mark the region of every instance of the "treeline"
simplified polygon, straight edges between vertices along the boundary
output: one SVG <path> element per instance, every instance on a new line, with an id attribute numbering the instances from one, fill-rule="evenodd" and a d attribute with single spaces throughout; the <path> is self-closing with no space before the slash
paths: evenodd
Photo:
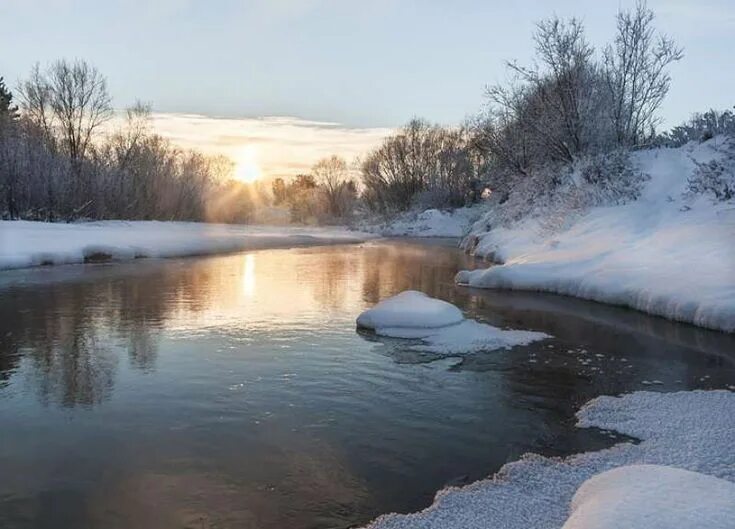
<path id="1" fill-rule="evenodd" d="M 238 223 L 283 221 L 280 211 L 286 210 L 292 223 L 340 223 L 350 220 L 358 197 L 358 185 L 345 161 L 335 155 L 318 161 L 308 174 L 300 175 L 288 183 L 279 177 L 271 184 L 259 181 L 248 183 L 234 179 L 234 163 L 224 156 L 208 156 L 196 151 L 179 149 L 152 130 L 150 106 L 139 103 L 126 110 L 122 119 L 115 120 L 105 78 L 97 69 L 85 62 L 59 60 L 44 70 L 35 65 L 28 78 L 19 83 L 16 99 L 0 77 L 0 218 L 57 221 L 84 219 L 174 220 Z"/>
<path id="2" fill-rule="evenodd" d="M 105 79 L 97 69 L 85 62 L 59 60 L 44 70 L 34 67 L 29 77 L 19 84 L 17 101 L 0 78 L 0 211 L 4 218 L 44 220 L 107 219 L 178 220 L 230 222 L 246 222 L 251 219 L 256 205 L 267 191 L 232 179 L 233 165 L 229 159 L 179 149 L 151 130 L 149 107 L 140 103 L 127 110 L 121 124 L 113 128 L 113 111 Z"/>
<path id="3" fill-rule="evenodd" d="M 334 155 L 316 162 L 311 169 L 310 173 L 300 174 L 287 182 L 282 178 L 276 178 L 272 184 L 273 205 L 277 207 L 287 207 L 290 214 L 290 221 L 296 223 L 316 223 L 325 224 L 350 222 L 358 199 L 358 185 L 351 175 L 347 162 L 341 157 Z"/>
<path id="4" fill-rule="evenodd" d="M 18 87 L 16 99 L 0 78 L 0 217 L 46 220 L 103 219 L 147 219 L 228 222 L 271 222 L 260 214 L 265 210 L 287 211 L 288 221 L 302 223 L 345 223 L 361 212 L 389 215 L 411 209 L 471 205 L 490 192 L 496 204 L 512 203 L 507 209 L 518 217 L 544 199 L 553 200 L 575 175 L 587 186 L 586 195 L 573 198 L 578 202 L 619 202 L 635 198 L 643 180 L 627 158 L 631 150 L 705 140 L 719 134 L 735 135 L 735 113 L 711 110 L 660 134 L 658 111 L 671 86 L 669 67 L 684 56 L 680 47 L 654 27 L 654 13 L 641 1 L 631 10 L 617 13 L 615 40 L 598 50 L 587 41 L 582 21 L 555 17 L 538 23 L 534 34 L 535 56 L 531 66 L 507 63 L 512 82 L 487 88 L 485 109 L 476 117 L 457 127 L 440 126 L 421 119 L 412 120 L 351 166 L 337 155 L 317 162 L 309 172 L 289 180 L 248 184 L 234 180 L 231 160 L 178 149 L 152 131 L 149 106 L 138 104 L 128 110 L 119 127 L 110 131 L 113 112 L 104 76 L 85 61 L 57 61 L 42 71 L 37 65 Z M 691 192 L 705 192 L 720 198 L 735 195 L 735 146 L 727 144 L 727 161 L 699 169 Z"/>
<path id="5" fill-rule="evenodd" d="M 631 11 L 620 11 L 616 18 L 616 34 L 613 42 L 598 51 L 587 41 L 581 20 L 553 18 L 538 23 L 534 34 L 535 56 L 531 67 L 512 62 L 507 64 L 512 82 L 487 88 L 485 109 L 473 122 L 460 127 L 440 127 L 415 119 L 362 160 L 363 202 L 374 211 L 392 213 L 415 207 L 451 207 L 475 202 L 486 187 L 502 203 L 514 192 L 527 203 L 544 195 L 553 195 L 575 171 L 585 183 L 600 190 L 599 196 L 590 200 L 622 201 L 636 196 L 642 180 L 626 160 L 628 151 L 662 145 L 677 145 L 733 130 L 733 112 L 708 112 L 662 135 L 657 132 L 660 121 L 657 112 L 668 92 L 671 82 L 669 66 L 684 56 L 673 40 L 655 31 L 654 14 L 642 1 Z"/>
<path id="6" fill-rule="evenodd" d="M 658 143 L 673 146 L 680 146 L 692 141 L 703 142 L 720 135 L 726 135 L 735 137 L 735 106 L 732 110 L 719 111 L 713 109 L 703 113 L 694 114 L 688 121 L 675 127 L 661 135 L 658 139 Z"/>
<path id="7" fill-rule="evenodd" d="M 373 210 L 382 212 L 401 211 L 413 206 L 432 206 L 457 207 L 477 200 L 481 191 L 478 178 L 482 175 L 486 159 L 484 153 L 476 148 L 474 131 L 468 127 L 450 128 L 430 124 L 424 120 L 415 119 L 392 136 L 386 139 L 381 146 L 367 155 L 361 165 L 361 173 L 364 190 L 362 197 L 366 206 Z"/>

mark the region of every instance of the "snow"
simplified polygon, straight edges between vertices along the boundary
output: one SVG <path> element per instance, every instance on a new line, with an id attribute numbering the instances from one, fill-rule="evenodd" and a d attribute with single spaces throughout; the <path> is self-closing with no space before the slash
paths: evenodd
<path id="1" fill-rule="evenodd" d="M 430 297 L 419 291 L 405 291 L 382 301 L 372 308 L 365 311 L 357 318 L 357 327 L 373 330 L 377 335 L 394 338 L 411 339 L 419 339 L 424 343 L 412 349 L 446 355 L 459 355 L 478 351 L 512 347 L 518 345 L 523 345 L 550 337 L 544 333 L 518 330 L 503 330 L 483 323 L 465 319 L 461 311 L 455 306 L 447 302 Z"/>
<path id="2" fill-rule="evenodd" d="M 494 476 L 462 488 L 451 487 L 438 492 L 433 505 L 421 512 L 406 515 L 392 514 L 382 516 L 370 525 L 371 529 L 485 529 L 489 528 L 520 529 L 560 529 L 569 517 L 573 497 L 582 484 L 594 476 L 617 467 L 645 464 L 663 465 L 701 473 L 734 482 L 735 475 L 735 393 L 724 390 L 668 393 L 637 392 L 619 397 L 602 396 L 590 401 L 577 414 L 579 426 L 613 430 L 641 439 L 639 444 L 624 442 L 607 449 L 579 454 L 561 459 L 528 454 L 517 461 L 506 465 Z M 703 508 L 689 504 L 704 515 Z M 692 496 L 689 501 L 696 502 L 699 496 Z"/>
<path id="3" fill-rule="evenodd" d="M 441 300 L 432 298 L 421 292 L 408 290 L 384 300 L 361 314 L 357 319 L 357 326 L 375 330 L 379 334 L 383 334 L 382 328 L 395 328 L 433 329 L 460 323 L 464 318 L 462 313 L 456 306 Z"/>
<path id="4" fill-rule="evenodd" d="M 582 485 L 574 496 L 571 506 L 572 513 L 562 529 L 690 529 L 694 527 L 705 527 L 709 529 L 732 529 L 735 525 L 735 483 L 700 473 L 659 465 L 630 465 L 607 471 L 591 478 Z"/>
<path id="5" fill-rule="evenodd" d="M 445 355 L 458 355 L 476 352 L 506 348 L 527 344 L 550 337 L 545 333 L 517 330 L 505 330 L 472 320 L 465 320 L 457 324 L 437 329 L 381 328 L 376 333 L 385 336 L 397 338 L 420 338 L 424 345 L 412 346 L 413 350 L 422 351 Z"/>
<path id="6" fill-rule="evenodd" d="M 386 225 L 367 228 L 371 231 L 376 231 L 385 236 L 432 237 L 451 237 L 458 238 L 463 236 L 468 232 L 470 227 L 480 214 L 479 207 L 466 207 L 450 211 L 443 211 L 436 209 L 429 209 L 418 213 L 414 211 L 406 213 L 394 219 Z"/>
<path id="7" fill-rule="evenodd" d="M 566 226 L 549 237 L 543 217 L 528 217 L 511 227 L 496 227 L 488 232 L 489 218 L 478 221 L 473 229 L 474 254 L 501 261 L 501 265 L 482 270 L 459 272 L 455 281 L 474 287 L 546 291 L 626 306 L 671 319 L 728 332 L 735 332 L 735 206 L 726 203 L 714 204 L 705 196 L 692 201 L 684 197 L 687 181 L 695 167 L 694 159 L 702 163 L 716 157 L 712 141 L 675 149 L 662 148 L 632 154 L 636 166 L 650 177 L 639 199 L 624 205 L 594 208 L 577 218 L 569 218 Z"/>
<path id="8" fill-rule="evenodd" d="M 0 270 L 31 267 L 41 265 L 79 263 L 99 257 L 123 260 L 145 257 L 174 257 L 223 253 L 243 250 L 341 243 L 353 243 L 365 240 L 374 236 L 366 233 L 354 232 L 341 228 L 309 228 L 250 226 L 176 222 L 134 221 L 108 221 L 70 224 L 18 221 L 0 221 Z"/>

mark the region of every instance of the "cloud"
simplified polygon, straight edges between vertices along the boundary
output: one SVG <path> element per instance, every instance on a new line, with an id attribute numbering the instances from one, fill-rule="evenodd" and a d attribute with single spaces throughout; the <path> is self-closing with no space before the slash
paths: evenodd
<path id="1" fill-rule="evenodd" d="M 268 116 L 253 118 L 222 118 L 193 114 L 155 113 L 151 116 L 153 127 L 156 132 L 182 148 L 193 149 L 210 154 L 221 154 L 238 161 L 248 146 L 255 150 L 257 161 L 266 179 L 278 177 L 291 177 L 308 170 L 320 158 L 334 154 L 340 155 L 350 162 L 378 145 L 393 130 L 386 128 L 350 128 L 337 123 L 306 120 L 287 116 Z"/>

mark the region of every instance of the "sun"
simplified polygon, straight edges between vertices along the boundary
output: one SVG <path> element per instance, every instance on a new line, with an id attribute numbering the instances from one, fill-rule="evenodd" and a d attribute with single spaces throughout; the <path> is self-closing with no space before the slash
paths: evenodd
<path id="1" fill-rule="evenodd" d="M 257 151 L 254 146 L 249 145 L 242 149 L 236 160 L 235 171 L 235 178 L 242 182 L 251 183 L 261 178 L 262 172 L 257 160 Z"/>

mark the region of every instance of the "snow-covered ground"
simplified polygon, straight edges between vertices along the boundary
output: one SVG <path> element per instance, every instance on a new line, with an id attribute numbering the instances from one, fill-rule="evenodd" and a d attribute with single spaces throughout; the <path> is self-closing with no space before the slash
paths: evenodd
<path id="1" fill-rule="evenodd" d="M 174 257 L 223 253 L 242 250 L 359 242 L 375 236 L 365 233 L 350 231 L 340 228 L 312 228 L 247 226 L 178 222 L 132 221 L 108 221 L 70 224 L 17 221 L 0 221 L 0 270 L 55 264 L 80 263 L 86 260 L 109 257 L 114 260 L 125 260 L 144 257 Z"/>
<path id="2" fill-rule="evenodd" d="M 696 167 L 693 160 L 706 161 L 715 158 L 714 141 L 675 149 L 657 149 L 633 153 L 633 160 L 639 169 L 650 176 L 639 199 L 624 205 L 594 208 L 577 217 L 570 215 L 564 227 L 550 234 L 546 220 L 542 215 L 530 216 L 510 227 L 492 227 L 492 212 L 476 223 L 468 240 L 474 245 L 473 254 L 499 260 L 503 265 L 481 270 L 459 272 L 457 282 L 475 287 L 521 289 L 553 292 L 609 303 L 622 305 L 669 318 L 727 332 L 735 332 L 735 203 L 713 204 L 706 196 L 693 200 L 683 198 L 688 178 Z"/>
<path id="3" fill-rule="evenodd" d="M 471 226 L 481 214 L 483 210 L 479 207 L 467 207 L 449 211 L 443 211 L 436 209 L 429 209 L 422 212 L 410 211 L 401 215 L 387 223 L 366 225 L 362 229 L 391 237 L 450 237 L 459 238 L 467 234 Z"/>
<path id="4" fill-rule="evenodd" d="M 664 502 L 679 497 L 678 510 L 697 517 L 700 523 L 685 527 L 704 527 L 722 529 L 735 527 L 735 519 L 730 518 L 733 504 L 715 504 L 714 499 L 731 499 L 735 477 L 735 393 L 723 390 L 668 393 L 637 392 L 619 397 L 599 397 L 586 404 L 577 414 L 579 426 L 613 430 L 641 439 L 640 444 L 620 443 L 608 449 L 575 455 L 567 458 L 547 458 L 531 454 L 505 466 L 494 476 L 462 488 L 447 488 L 438 493 L 432 506 L 420 512 L 406 515 L 392 514 L 380 517 L 370 525 L 370 529 L 485 529 L 490 528 L 517 529 L 579 529 L 627 529 L 678 528 L 684 525 L 660 525 L 671 517 L 669 512 L 649 510 L 652 501 Z M 696 472 L 721 479 L 716 480 L 694 474 L 682 475 L 674 470 L 627 467 L 629 465 L 657 465 Z M 589 480 L 619 466 L 629 468 L 599 481 Z M 617 494 L 627 495 L 626 510 L 612 510 L 620 498 Z M 639 485 L 645 482 L 657 484 L 656 488 L 648 490 Z M 681 486 L 686 486 L 691 493 L 681 500 Z"/>
<path id="5" fill-rule="evenodd" d="M 404 339 L 420 339 L 422 344 L 412 348 L 416 350 L 446 355 L 458 355 L 481 351 L 518 346 L 551 337 L 545 333 L 519 330 L 505 330 L 472 320 L 467 320 L 456 306 L 444 301 L 432 298 L 421 292 L 415 291 L 404 291 L 395 296 L 385 299 L 372 308 L 365 311 L 356 319 L 358 328 L 370 329 L 380 336 Z"/>
<path id="6" fill-rule="evenodd" d="M 689 529 L 697 527 L 705 527 L 709 529 L 732 529 L 735 525 L 735 483 L 704 474 L 661 465 L 630 465 L 609 470 L 591 478 L 582 485 L 574 496 L 571 506 L 572 513 L 562 529 Z"/>

